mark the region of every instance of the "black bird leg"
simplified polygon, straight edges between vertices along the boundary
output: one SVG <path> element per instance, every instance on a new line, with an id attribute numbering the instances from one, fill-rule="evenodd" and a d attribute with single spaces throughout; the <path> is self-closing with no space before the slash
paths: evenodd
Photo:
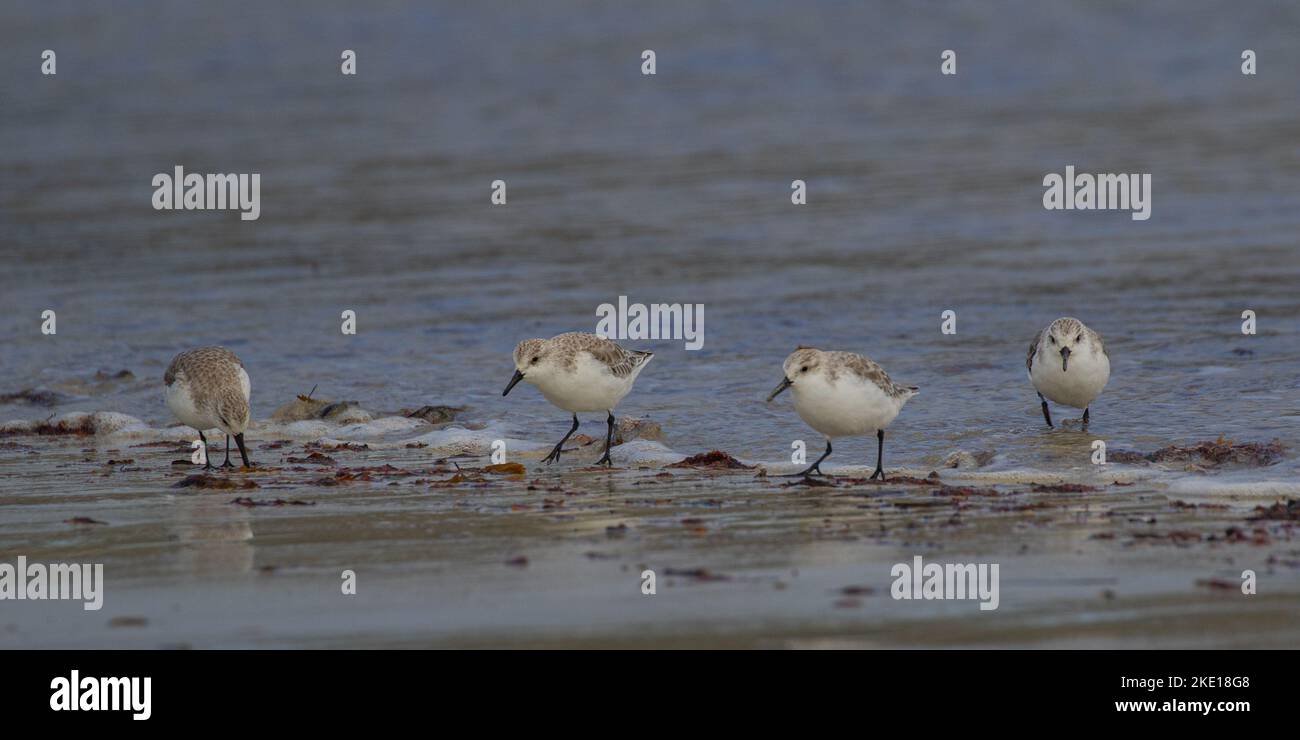
<path id="1" fill-rule="evenodd" d="M 1047 402 L 1041 393 L 1037 393 L 1042 403 L 1042 413 L 1049 428 L 1054 428 L 1051 420 L 1049 408 Z"/>
<path id="2" fill-rule="evenodd" d="M 1085 411 L 1082 420 L 1082 424 L 1085 430 L 1089 422 L 1089 415 L 1090 407 L 1085 407 Z"/>
<path id="3" fill-rule="evenodd" d="M 870 479 L 875 480 L 878 476 L 881 481 L 885 480 L 883 468 L 883 453 L 884 433 L 883 429 L 877 429 L 878 447 L 878 455 L 877 466 Z"/>
<path id="4" fill-rule="evenodd" d="M 230 435 L 226 434 L 225 460 L 220 467 L 225 468 L 232 468 L 236 466 L 230 461 Z"/>
<path id="5" fill-rule="evenodd" d="M 562 446 L 567 440 L 579 427 L 579 422 L 575 412 L 573 415 L 573 425 L 560 441 L 546 457 L 541 461 L 547 464 L 558 461 L 560 457 Z"/>
<path id="6" fill-rule="evenodd" d="M 244 467 L 249 468 L 254 467 L 247 456 L 243 433 L 239 433 L 234 436 Z"/>
<path id="7" fill-rule="evenodd" d="M 199 436 L 204 448 L 204 470 L 209 470 L 216 469 L 216 466 L 212 465 L 210 459 L 210 451 L 209 446 L 203 433 L 199 431 Z"/>
<path id="8" fill-rule="evenodd" d="M 828 457 L 832 451 L 831 441 L 828 438 L 826 449 L 822 456 L 808 468 L 798 473 L 792 474 L 792 476 L 809 476 L 814 472 L 819 475 L 824 475 L 819 467 L 820 463 Z"/>
<path id="9" fill-rule="evenodd" d="M 608 425 L 606 442 L 603 456 L 595 463 L 599 465 L 602 463 L 612 467 L 612 461 L 610 457 L 610 449 L 612 442 L 612 437 L 614 429 L 615 419 L 611 410 L 608 414 L 607 425 Z"/>

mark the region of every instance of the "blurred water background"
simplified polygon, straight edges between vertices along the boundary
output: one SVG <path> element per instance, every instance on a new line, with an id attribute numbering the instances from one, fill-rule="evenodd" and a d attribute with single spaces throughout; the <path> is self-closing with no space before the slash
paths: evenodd
<path id="1" fill-rule="evenodd" d="M 762 404 L 796 344 L 862 351 L 921 392 L 891 429 L 891 460 L 931 465 L 956 446 L 996 449 L 1006 465 L 1049 465 L 1054 451 L 1023 369 L 1027 343 L 1052 318 L 1073 314 L 1104 334 L 1112 357 L 1112 382 L 1092 410 L 1093 435 L 1136 449 L 1214 437 L 1297 442 L 1300 333 L 1300 93 L 1296 3 L 1117 2 L 733 3 L 87 3 L 7 2 L 0 28 L 0 392 L 71 386 L 99 371 L 131 370 L 138 380 L 65 395 L 55 407 L 0 404 L 0 419 L 44 417 L 57 411 L 111 409 L 169 425 L 159 378 L 177 350 L 219 342 L 241 354 L 252 376 L 255 418 L 308 389 L 384 412 L 430 404 L 466 405 L 471 422 L 506 421 L 519 436 L 551 441 L 567 424 L 531 387 L 501 399 L 518 339 L 595 328 L 597 305 L 617 301 L 705 304 L 705 348 L 689 353 L 680 341 L 624 342 L 659 354 L 619 411 L 660 421 L 674 449 L 720 449 L 752 459 L 786 459 L 793 438 L 816 439 L 784 402 Z M 1127 212 L 1044 211 L 1042 177 L 1072 164 L 1082 172 L 1152 173 L 1152 218 L 1134 222 Z M 151 178 L 180 164 L 189 172 L 260 172 L 261 219 L 242 222 L 234 211 L 153 211 Z M 836 461 L 872 463 L 873 443 L 839 446 Z M 957 50 L 958 76 L 939 74 L 941 50 Z M 357 50 L 358 75 L 340 75 L 340 50 Z M 44 48 L 57 50 L 58 75 L 38 74 Z M 807 181 L 808 205 L 790 204 L 791 180 Z M 57 310 L 58 335 L 40 334 L 41 311 Z M 1259 75 L 1239 73 L 1244 48 L 1258 53 Z M 507 181 L 508 205 L 490 205 L 490 183 Z M 339 333 L 344 308 L 358 312 L 357 336 Z M 1257 312 L 1259 335 L 1242 336 L 1240 313 Z M 641 75 L 641 50 L 657 51 L 657 75 Z M 957 335 L 939 333 L 943 310 L 957 311 Z"/>

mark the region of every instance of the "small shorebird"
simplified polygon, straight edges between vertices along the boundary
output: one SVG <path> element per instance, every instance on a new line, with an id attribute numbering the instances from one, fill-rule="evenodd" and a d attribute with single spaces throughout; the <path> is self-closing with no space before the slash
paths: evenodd
<path id="1" fill-rule="evenodd" d="M 878 364 L 859 354 L 839 351 L 825 351 L 801 346 L 784 361 L 784 378 L 766 399 L 769 403 L 786 388 L 793 388 L 795 410 L 806 423 L 826 438 L 827 443 L 825 453 L 811 466 L 797 475 L 821 474 L 819 464 L 831 454 L 833 438 L 865 435 L 875 431 L 878 441 L 878 461 L 871 478 L 884 480 L 883 461 L 884 430 L 897 415 L 905 403 L 919 391 L 917 387 L 896 385 Z"/>
<path id="2" fill-rule="evenodd" d="M 569 431 L 542 461 L 549 464 L 559 459 L 563 445 L 579 426 L 577 412 L 606 411 L 608 427 L 604 453 L 597 463 L 612 465 L 610 454 L 615 418 L 612 412 L 617 403 L 630 391 L 636 378 L 652 358 L 654 353 L 625 349 L 614 342 L 589 333 L 569 332 L 547 339 L 530 339 L 519 342 L 514 352 L 516 371 L 503 392 L 504 397 L 522 379 L 538 387 L 546 399 L 556 406 L 573 414 L 573 424 Z"/>
<path id="3" fill-rule="evenodd" d="M 226 459 L 221 467 L 234 467 L 229 458 L 229 437 L 234 437 L 245 467 L 250 467 L 243 436 L 249 421 L 250 381 L 242 362 L 235 354 L 224 348 L 215 346 L 183 351 L 173 359 L 164 376 L 166 403 L 175 416 L 183 423 L 196 429 L 205 448 L 205 469 L 212 469 L 204 429 L 220 428 L 226 434 Z"/>
<path id="4" fill-rule="evenodd" d="M 1047 400 L 1084 410 L 1082 422 L 1085 429 L 1088 423 L 1090 403 L 1098 396 L 1108 381 L 1110 370 L 1109 358 L 1100 335 L 1075 318 L 1064 317 L 1056 320 L 1040 332 L 1030 346 L 1026 363 L 1028 375 L 1040 398 L 1044 418 L 1049 427 L 1053 427 Z"/>

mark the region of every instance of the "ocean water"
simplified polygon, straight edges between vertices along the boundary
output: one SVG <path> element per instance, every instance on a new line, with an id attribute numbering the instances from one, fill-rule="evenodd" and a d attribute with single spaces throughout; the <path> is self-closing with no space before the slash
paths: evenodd
<path id="1" fill-rule="evenodd" d="M 120 411 L 158 431 L 173 423 L 162 401 L 162 371 L 179 350 L 220 343 L 241 355 L 252 379 L 255 420 L 301 393 L 358 403 L 378 416 L 433 403 L 465 407 L 458 422 L 544 447 L 567 430 L 567 417 L 525 384 L 502 399 L 518 340 L 596 327 L 598 305 L 618 302 L 704 304 L 704 348 L 689 352 L 680 340 L 622 342 L 657 354 L 618 411 L 658 422 L 674 455 L 721 449 L 748 461 L 788 461 L 793 440 L 822 446 L 784 398 L 765 404 L 786 355 L 800 344 L 861 352 L 881 363 L 896 381 L 921 388 L 888 431 L 886 467 L 931 470 L 956 449 L 995 451 L 993 470 L 1087 468 L 1093 439 L 1138 452 L 1217 437 L 1287 445 L 1282 464 L 1227 473 L 1224 481 L 1269 482 L 1295 478 L 1300 432 L 1300 98 L 1297 91 L 1299 5 L 1286 3 L 1080 2 L 1043 3 L 469 3 L 6 3 L 0 40 L 0 395 L 32 388 L 59 392 L 57 404 L 0 403 L 0 422 L 77 411 Z M 1023 363 L 1030 339 L 1054 317 L 1074 315 L 1104 335 L 1113 368 L 1109 385 L 1091 409 L 1091 430 L 1045 429 Z M 189 172 L 260 172 L 262 215 L 153 210 L 151 178 L 180 164 Z M 1045 211 L 1042 178 L 1070 165 L 1082 172 L 1151 173 L 1152 218 L 1135 222 L 1126 211 Z M 16 492 L 58 489 L 49 459 L 11 454 L 3 464 L 12 518 L 11 542 L 44 543 Z M 874 440 L 837 443 L 833 464 L 873 466 Z M 339 74 L 341 49 L 357 50 L 358 75 Z M 44 48 L 58 51 L 58 75 L 38 74 Z M 957 51 L 958 75 L 939 74 L 941 50 Z M 1258 75 L 1239 73 L 1244 48 L 1258 53 Z M 790 182 L 806 180 L 808 204 L 791 205 Z M 643 49 L 657 52 L 657 75 L 640 74 Z M 507 182 L 508 204 L 490 204 L 491 182 Z M 357 312 L 357 335 L 340 334 L 342 311 Z M 57 311 L 57 335 L 40 333 L 43 310 Z M 957 312 L 957 334 L 940 333 L 943 311 Z M 1257 334 L 1242 335 L 1242 311 L 1256 312 Z M 142 498 L 158 482 L 150 478 L 126 486 Z M 592 414 L 581 431 L 601 434 L 604 420 Z M 131 379 L 95 380 L 126 369 Z"/>
<path id="2" fill-rule="evenodd" d="M 1114 376 L 1092 413 L 1094 432 L 1128 446 L 1216 437 L 1297 439 L 1300 350 L 1300 147 L 1294 30 L 1300 10 L 1287 4 L 1095 3 L 926 5 L 655 4 L 440 5 L 237 4 L 232 8 L 140 3 L 130 9 L 22 2 L 6 11 L 0 82 L 0 215 L 3 232 L 4 393 L 128 368 L 142 380 L 107 395 L 72 399 L 65 410 L 113 409 L 168 424 L 157 380 L 177 350 L 217 342 L 239 352 L 253 376 L 255 418 L 307 391 L 385 411 L 431 403 L 469 406 L 466 419 L 507 420 L 522 436 L 559 437 L 566 419 L 530 388 L 501 399 L 517 340 L 594 327 L 601 302 L 704 303 L 704 349 L 686 352 L 683 341 L 626 342 L 659 354 L 620 411 L 654 418 L 682 451 L 719 448 L 754 459 L 784 458 L 793 439 L 815 437 L 784 403 L 761 403 L 796 344 L 859 351 L 882 363 L 896 380 L 923 388 L 890 431 L 894 454 L 918 463 L 955 445 L 981 445 L 1032 463 L 1046 438 L 1022 365 L 1029 339 L 1056 316 L 1077 315 L 1105 336 Z M 1134 222 L 1126 212 L 1044 211 L 1042 177 L 1072 164 L 1082 172 L 1148 172 L 1154 181 L 1152 219 Z M 153 211 L 151 177 L 181 164 L 192 172 L 260 172 L 262 217 L 242 222 L 234 212 Z M 58 46 L 58 76 L 38 75 L 40 50 Z M 339 74 L 340 48 L 358 50 L 358 76 Z M 958 76 L 939 75 L 939 51 L 957 48 Z M 1257 51 L 1261 74 L 1240 75 L 1240 49 Z M 640 75 L 640 51 L 657 50 L 657 75 Z M 790 204 L 791 180 L 808 182 L 808 205 Z M 507 181 L 508 205 L 490 205 L 490 183 Z M 40 313 L 57 310 L 58 335 L 40 334 Z M 342 310 L 358 312 L 358 335 L 340 334 Z M 0 407 L 5 418 L 34 418 L 48 409 Z M 1240 313 L 1257 312 L 1258 335 L 1242 336 Z M 957 334 L 940 334 L 941 312 L 957 312 Z"/>

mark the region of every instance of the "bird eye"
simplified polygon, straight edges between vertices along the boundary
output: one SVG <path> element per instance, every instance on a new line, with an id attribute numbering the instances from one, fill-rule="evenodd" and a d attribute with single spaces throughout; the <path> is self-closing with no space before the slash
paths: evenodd
<path id="1" fill-rule="evenodd" d="M 531 361 L 532 364 L 537 364 L 540 360 L 539 356 L 534 356 Z"/>
<path id="2" fill-rule="evenodd" d="M 808 367 L 806 366 L 802 366 L 800 370 L 801 372 L 805 372 L 805 374 L 808 370 Z"/>
<path id="3" fill-rule="evenodd" d="M 1081 340 L 1082 336 L 1081 332 L 1076 336 L 1075 341 L 1076 342 L 1082 341 Z"/>
<path id="4" fill-rule="evenodd" d="M 1052 344 L 1056 344 L 1056 340 L 1055 340 L 1054 336 L 1049 335 L 1049 339 Z"/>

